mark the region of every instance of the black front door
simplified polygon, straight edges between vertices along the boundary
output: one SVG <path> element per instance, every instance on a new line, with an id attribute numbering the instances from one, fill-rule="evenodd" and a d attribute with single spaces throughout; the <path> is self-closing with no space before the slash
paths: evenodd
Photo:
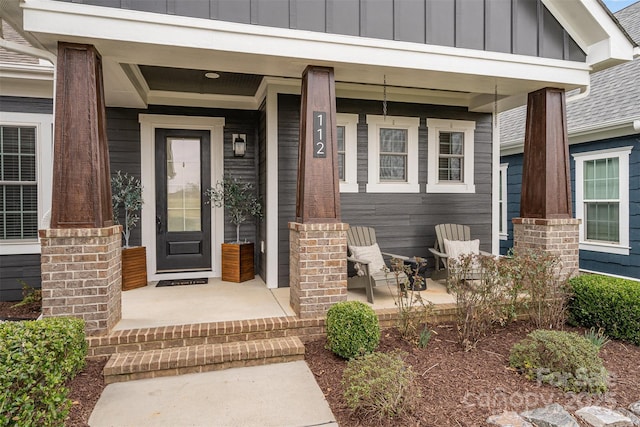
<path id="1" fill-rule="evenodd" d="M 210 185 L 210 135 L 208 131 L 164 129 L 156 129 L 156 219 L 157 243 L 156 252 L 158 272 L 207 270 L 211 270 L 211 207 L 205 203 L 204 192 Z"/>

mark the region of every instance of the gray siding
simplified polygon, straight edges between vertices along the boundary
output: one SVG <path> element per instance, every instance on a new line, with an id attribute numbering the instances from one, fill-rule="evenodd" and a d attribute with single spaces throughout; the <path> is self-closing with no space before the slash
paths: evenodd
<path id="1" fill-rule="evenodd" d="M 53 114 L 53 100 L 46 98 L 12 97 L 14 96 L 0 96 L 0 114 L 3 112 L 26 113 L 43 114 Z"/>
<path id="2" fill-rule="evenodd" d="M 6 255 L 0 256 L 0 301 L 18 301 L 22 299 L 22 286 L 24 282 L 31 287 L 37 289 L 41 288 L 40 254 L 25 254 L 23 255 Z"/>
<path id="3" fill-rule="evenodd" d="M 434 225 L 449 222 L 471 225 L 473 238 L 480 238 L 482 250 L 491 251 L 491 191 L 492 125 L 490 115 L 469 113 L 466 109 L 431 105 L 388 103 L 389 115 L 420 118 L 419 139 L 419 180 L 421 187 L 421 193 L 395 194 L 365 193 L 365 188 L 368 178 L 368 130 L 365 118 L 366 114 L 381 114 L 380 102 L 371 101 L 338 99 L 337 112 L 360 114 L 357 132 L 358 144 L 357 164 L 360 193 L 341 193 L 342 221 L 354 225 L 365 225 L 375 227 L 381 247 L 387 251 L 400 254 L 429 257 L 428 248 L 433 246 L 435 240 Z M 475 194 L 425 194 L 427 175 L 427 137 L 426 118 L 476 120 L 475 143 Z M 289 264 L 289 237 L 288 222 L 295 219 L 300 97 L 292 95 L 280 95 L 278 104 L 279 174 L 279 240 L 279 286 L 288 286 Z"/>
<path id="4" fill-rule="evenodd" d="M 585 55 L 549 12 L 540 0 L 378 0 L 188 0 L 58 0 L 70 2 L 234 22 L 282 28 L 297 29 L 374 38 L 494 51 L 553 58 L 585 61 Z"/>
<path id="5" fill-rule="evenodd" d="M 244 182 L 250 182 L 257 186 L 258 178 L 257 167 L 256 148 L 258 136 L 257 123 L 258 116 L 256 111 L 154 106 L 150 106 L 148 110 L 116 108 L 107 108 L 107 129 L 109 142 L 111 174 L 118 170 L 140 177 L 140 139 L 138 117 L 140 113 L 174 115 L 216 117 L 225 117 L 224 140 L 224 171 Z M 232 138 L 233 133 L 247 134 L 247 148 L 245 157 L 233 157 Z M 241 238 L 256 242 L 256 225 L 254 220 L 249 220 L 240 227 Z M 235 227 L 225 219 L 225 226 L 224 237 L 226 241 L 235 240 Z M 131 244 L 136 246 L 141 243 L 140 231 L 142 227 L 138 226 L 132 231 Z M 255 247 L 259 255 L 259 244 Z"/>
<path id="6" fill-rule="evenodd" d="M 267 187 L 267 181 L 266 177 L 267 173 L 267 148 L 266 139 L 267 125 L 266 104 L 264 101 L 258 111 L 259 117 L 257 137 L 258 145 L 257 149 L 258 153 L 257 157 L 258 165 L 258 193 L 260 198 L 263 202 L 263 212 L 265 215 L 262 221 L 258 222 L 257 233 L 256 250 L 259 255 L 257 259 L 257 273 L 264 279 L 266 279 L 267 259 L 267 255 L 261 251 L 261 242 L 266 242 L 268 237 L 268 231 L 266 225 L 266 213 Z"/>
<path id="7" fill-rule="evenodd" d="M 20 254 L 16 255 L 6 255 L 0 256 L 0 301 L 17 301 L 22 299 L 22 283 L 19 281 L 23 281 L 33 288 L 40 289 L 41 285 L 40 258 L 40 254 Z M 0 96 L 0 119 L 3 112 L 47 114 L 52 114 L 53 110 L 53 99 L 43 98 L 15 97 L 7 96 Z"/>

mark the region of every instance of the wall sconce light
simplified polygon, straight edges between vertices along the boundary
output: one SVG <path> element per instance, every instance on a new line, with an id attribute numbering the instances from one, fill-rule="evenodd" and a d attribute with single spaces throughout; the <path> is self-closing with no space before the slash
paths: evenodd
<path id="1" fill-rule="evenodd" d="M 246 150 L 246 134 L 233 134 L 232 138 L 233 142 L 233 151 L 235 157 L 244 157 Z"/>

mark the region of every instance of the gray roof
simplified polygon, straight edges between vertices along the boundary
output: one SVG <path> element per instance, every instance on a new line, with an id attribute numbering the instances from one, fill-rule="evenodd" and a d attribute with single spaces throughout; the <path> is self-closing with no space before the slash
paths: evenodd
<path id="1" fill-rule="evenodd" d="M 31 64 L 39 64 L 39 60 L 28 55 L 23 54 L 10 51 L 0 47 L 0 63 L 7 63 L 24 65 Z M 30 46 L 30 44 L 2 18 L 0 21 L 0 32 L 5 40 L 26 46 Z"/>
<path id="2" fill-rule="evenodd" d="M 607 123 L 618 122 L 627 119 L 640 119 L 640 57 L 635 60 L 591 74 L 590 92 L 587 97 L 567 103 L 567 125 L 569 135 L 582 129 L 588 128 L 607 127 Z M 509 143 L 520 142 L 524 140 L 526 113 L 526 105 L 500 113 L 500 137 L 501 143 Z M 640 0 L 614 14 L 636 44 L 640 44 Z M 571 92 L 566 96 L 570 98 Z"/>

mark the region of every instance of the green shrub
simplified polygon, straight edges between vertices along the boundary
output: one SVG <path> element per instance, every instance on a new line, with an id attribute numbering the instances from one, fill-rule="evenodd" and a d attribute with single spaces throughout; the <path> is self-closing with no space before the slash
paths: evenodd
<path id="1" fill-rule="evenodd" d="M 599 275 L 581 275 L 570 280 L 573 296 L 569 304 L 569 323 L 590 328 L 602 328 L 607 335 L 612 338 L 629 341 L 640 346 L 640 282 L 624 279 L 615 278 Z"/>
<path id="2" fill-rule="evenodd" d="M 0 415 L 0 426 L 18 425 L 23 426 L 62 426 L 69 410 L 70 402 L 67 397 L 68 391 L 65 386 L 66 381 L 71 378 L 83 367 L 87 349 L 84 331 L 84 321 L 76 318 L 48 318 L 40 321 L 8 322 L 0 324 Z"/>
<path id="3" fill-rule="evenodd" d="M 411 366 L 407 365 L 403 360 L 400 352 L 385 353 L 375 352 L 349 361 L 343 373 L 342 384 L 344 391 L 344 397 L 348 407 L 368 420 L 376 419 L 391 418 L 411 413 L 419 401 L 420 394 L 415 382 L 415 374 Z"/>
<path id="4" fill-rule="evenodd" d="M 525 375 L 528 379 L 550 384 L 566 391 L 580 392 L 585 391 L 593 393 L 605 392 L 607 388 L 607 373 L 598 354 L 598 349 L 586 338 L 575 333 L 560 331 L 536 330 L 511 348 L 510 357 L 510 365 Z"/>
<path id="5" fill-rule="evenodd" d="M 327 313 L 327 334 L 328 348 L 336 354 L 344 358 L 348 359 L 372 352 L 378 346 L 380 338 L 380 330 L 379 321 L 373 309 L 361 302 L 357 301 L 348 301 L 338 303 L 330 308 Z"/>

